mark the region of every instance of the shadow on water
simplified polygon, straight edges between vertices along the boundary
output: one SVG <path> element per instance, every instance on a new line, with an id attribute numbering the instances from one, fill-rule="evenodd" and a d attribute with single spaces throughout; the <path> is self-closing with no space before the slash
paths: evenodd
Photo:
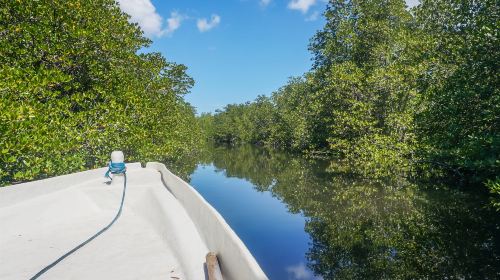
<path id="1" fill-rule="evenodd" d="M 395 179 L 390 183 L 357 178 L 348 174 L 334 174 L 327 172 L 329 162 L 317 160 L 308 160 L 301 157 L 251 146 L 225 147 L 215 147 L 209 146 L 197 155 L 176 163 L 169 163 L 169 167 L 193 184 L 205 196 L 210 196 L 223 181 L 210 181 L 209 176 L 218 176 L 226 179 L 239 178 L 244 180 L 231 181 L 232 185 L 250 185 L 254 193 L 267 193 L 284 206 L 288 214 L 303 217 L 303 225 L 296 229 L 308 235 L 308 240 L 301 239 L 295 243 L 270 242 L 264 238 L 251 239 L 252 228 L 237 220 L 242 217 L 235 214 L 238 204 L 244 203 L 246 198 L 252 201 L 251 207 L 260 208 L 258 197 L 254 199 L 248 194 L 231 193 L 229 199 L 238 200 L 230 207 L 218 201 L 229 197 L 214 196 L 208 199 L 228 221 L 245 242 L 249 239 L 250 249 L 271 279 L 500 279 L 500 214 L 485 207 L 485 198 L 478 195 L 432 186 L 424 186 Z M 287 249 L 283 246 L 306 246 L 302 254 L 305 264 L 297 268 L 283 267 L 281 262 L 265 257 L 275 251 Z M 284 221 L 275 221 L 275 225 L 265 223 L 258 226 L 278 228 L 286 225 Z M 200 168 L 211 174 L 204 177 Z M 210 185 L 211 188 L 203 188 L 203 184 Z M 279 236 L 285 240 L 289 236 Z"/>

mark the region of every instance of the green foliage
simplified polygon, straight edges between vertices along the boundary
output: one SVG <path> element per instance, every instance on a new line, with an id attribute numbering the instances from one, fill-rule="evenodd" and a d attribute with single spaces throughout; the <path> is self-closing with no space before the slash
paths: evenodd
<path id="1" fill-rule="evenodd" d="M 197 123 L 203 134 L 203 136 L 205 140 L 210 140 L 215 133 L 214 126 L 214 118 L 212 114 L 208 113 L 202 113 L 201 115 L 196 118 L 197 122 Z"/>
<path id="2" fill-rule="evenodd" d="M 320 98 L 311 99 L 310 92 L 314 92 L 315 86 L 314 76 L 306 74 L 303 78 L 291 78 L 287 84 L 272 95 L 272 99 L 276 109 L 274 126 L 271 128 L 272 132 L 269 142 L 274 146 L 289 148 L 295 151 L 299 151 L 303 150 L 314 151 L 323 149 L 326 145 L 325 137 L 329 126 L 328 119 L 325 115 L 325 105 Z"/>
<path id="3" fill-rule="evenodd" d="M 496 208 L 499 212 L 500 210 L 500 177 L 498 177 L 493 180 L 488 180 L 486 183 L 486 185 L 492 195 L 492 206 Z"/>
<path id="4" fill-rule="evenodd" d="M 140 49 L 148 46 L 150 41 L 144 37 L 137 25 L 128 23 L 128 16 L 121 12 L 115 1 L 109 0 L 83 1 L 5 1 L 0 3 L 0 185 L 72 172 L 103 165 L 108 159 L 110 151 L 119 149 L 124 151 L 129 161 L 143 161 L 173 156 L 190 149 L 198 140 L 192 125 L 196 122 L 193 109 L 181 98 L 193 84 L 193 80 L 186 74 L 186 66 L 168 62 L 158 53 L 139 53 Z"/>
<path id="5" fill-rule="evenodd" d="M 493 0 L 466 1 L 452 0 L 422 1 L 420 5 L 410 10 L 403 0 L 330 0 L 325 13 L 326 25 L 311 39 L 310 48 L 314 58 L 313 68 L 301 78 L 295 78 L 272 95 L 265 107 L 258 107 L 256 102 L 229 106 L 214 115 L 214 136 L 224 142 L 260 143 L 315 155 L 331 155 L 343 161 L 332 160 L 331 169 L 335 171 L 349 171 L 380 178 L 393 174 L 413 174 L 417 170 L 422 175 L 449 177 L 460 176 L 463 182 L 479 183 L 491 179 L 500 172 L 500 96 L 497 71 L 499 67 L 498 35 L 500 18 L 498 2 Z M 257 118 L 260 108 L 264 117 Z"/>
<path id="6" fill-rule="evenodd" d="M 243 104 L 231 104 L 226 106 L 223 111 L 219 111 L 213 116 L 209 116 L 212 118 L 210 128 L 211 134 L 207 135 L 211 138 L 215 141 L 221 143 L 245 143 L 262 144 L 265 139 L 269 138 L 270 133 L 269 128 L 273 120 L 273 108 L 269 98 L 260 95 L 254 102 Z M 205 119 L 209 117 L 205 115 L 198 118 L 201 121 L 207 122 Z"/>
<path id="7" fill-rule="evenodd" d="M 420 26 L 429 36 L 429 65 L 428 72 L 433 74 L 424 76 L 421 83 L 422 93 L 422 110 L 416 114 L 416 123 L 423 153 L 429 161 L 446 163 L 448 167 L 456 170 L 475 181 L 483 181 L 500 173 L 500 92 L 498 71 L 500 58 L 499 46 L 500 14 L 498 2 L 493 0 L 471 1 L 440 1 L 424 1 L 417 11 Z"/>
<path id="8" fill-rule="evenodd" d="M 424 69 L 418 52 L 413 51 L 420 48 L 422 36 L 415 27 L 414 19 L 406 8 L 404 1 L 331 1 L 325 14 L 327 21 L 324 29 L 317 33 L 311 42 L 311 50 L 315 57 L 314 74 L 322 85 L 318 92 L 329 110 L 329 132 L 327 138 L 330 150 L 335 154 L 339 155 L 360 172 L 374 176 L 383 176 L 390 172 L 407 172 L 409 167 L 408 161 L 412 160 L 414 139 L 413 124 L 413 113 L 416 109 L 418 95 L 415 86 L 415 80 Z"/>

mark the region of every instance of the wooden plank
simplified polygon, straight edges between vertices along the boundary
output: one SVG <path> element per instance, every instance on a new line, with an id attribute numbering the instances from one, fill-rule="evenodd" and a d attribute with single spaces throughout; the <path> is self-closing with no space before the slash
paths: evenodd
<path id="1" fill-rule="evenodd" d="M 206 256 L 206 263 L 208 275 L 208 280 L 223 280 L 222 274 L 220 268 L 217 258 L 216 254 L 213 252 L 209 252 Z"/>

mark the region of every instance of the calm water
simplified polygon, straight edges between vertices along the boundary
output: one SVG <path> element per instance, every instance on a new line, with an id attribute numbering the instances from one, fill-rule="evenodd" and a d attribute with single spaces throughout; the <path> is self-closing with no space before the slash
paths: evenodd
<path id="1" fill-rule="evenodd" d="M 183 159 L 182 164 L 170 164 L 170 168 L 190 182 L 222 215 L 248 247 L 270 279 L 492 279 L 500 279 L 500 215 L 483 207 L 485 203 L 480 196 L 429 186 L 425 187 L 394 179 L 392 183 L 376 182 L 328 172 L 330 163 L 324 161 L 310 160 L 284 153 L 247 146 L 229 148 L 225 147 L 209 147 L 196 158 Z"/>

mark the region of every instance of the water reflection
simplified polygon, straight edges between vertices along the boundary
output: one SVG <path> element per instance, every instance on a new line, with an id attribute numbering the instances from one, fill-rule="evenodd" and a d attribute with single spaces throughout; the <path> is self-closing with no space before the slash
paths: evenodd
<path id="1" fill-rule="evenodd" d="M 371 279 L 500 279 L 500 220 L 498 214 L 483 207 L 484 202 L 480 196 L 433 187 L 418 186 L 400 179 L 387 182 L 366 180 L 346 174 L 334 174 L 326 172 L 329 162 L 310 160 L 284 153 L 247 146 L 234 147 L 207 147 L 198 156 L 172 167 L 188 179 L 199 164 L 211 164 L 226 177 L 236 177 L 249 181 L 257 192 L 269 192 L 283 203 L 291 213 L 299 213 L 306 217 L 304 229 L 311 239 L 305 258 L 307 263 L 300 263 L 283 268 L 291 279 Z M 271 243 L 262 245 L 270 250 L 276 250 Z"/>
<path id="2" fill-rule="evenodd" d="M 286 267 L 286 271 L 289 273 L 288 278 L 292 280 L 299 280 L 322 279 L 322 278 L 318 276 L 314 276 L 312 272 L 306 267 L 304 263 L 299 263 L 299 264 L 292 266 L 290 266 Z"/>

